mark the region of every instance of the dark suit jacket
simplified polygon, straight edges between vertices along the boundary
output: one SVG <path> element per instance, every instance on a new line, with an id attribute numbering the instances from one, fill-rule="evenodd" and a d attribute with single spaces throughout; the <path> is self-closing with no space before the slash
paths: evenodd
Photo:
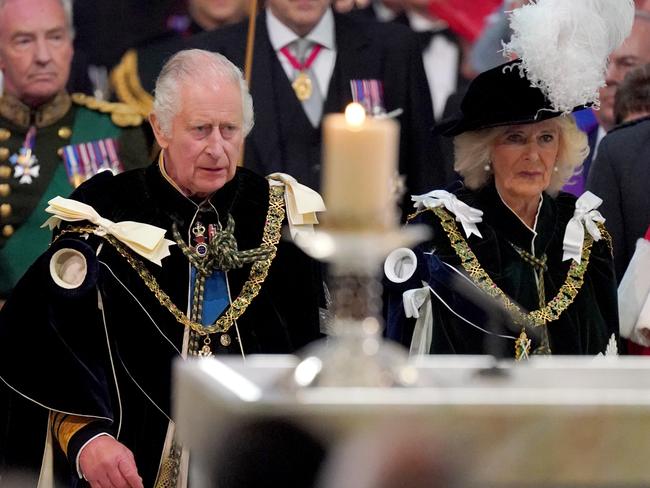
<path id="1" fill-rule="evenodd" d="M 360 22 L 335 13 L 337 56 L 324 107 L 323 114 L 342 111 L 352 99 L 350 79 L 377 79 L 383 81 L 385 107 L 388 112 L 401 107 L 404 112 L 398 119 L 401 124 L 400 173 L 406 175 L 408 193 L 418 193 L 440 185 L 438 165 L 438 149 L 431 136 L 433 121 L 431 103 L 417 39 L 406 27 L 389 23 Z M 254 61 L 252 71 L 251 91 L 255 107 L 255 127 L 247 139 L 245 154 L 245 166 L 263 174 L 279 171 L 287 172 L 305 184 L 316 188 L 320 187 L 320 129 L 311 127 L 272 48 L 267 31 L 265 14 L 261 13 L 257 19 Z M 220 52 L 240 67 L 244 65 L 247 25 L 242 24 L 197 35 L 189 41 L 190 46 Z"/>
<path id="2" fill-rule="evenodd" d="M 377 13 L 371 1 L 371 3 L 365 7 L 360 8 L 356 8 L 346 13 L 346 15 L 357 20 L 366 21 L 381 22 L 385 22 L 377 17 Z M 402 12 L 389 21 L 404 25 L 410 27 L 408 18 L 404 12 Z"/>
<path id="3" fill-rule="evenodd" d="M 650 193 L 649 189 L 650 177 L 650 116 L 627 124 L 621 125 L 610 131 L 600 143 L 597 155 L 589 172 L 586 188 L 604 200 L 599 210 L 607 220 L 606 225 L 613 238 L 614 257 L 617 277 L 620 281 L 634 252 L 636 241 L 643 236 L 650 223 Z"/>

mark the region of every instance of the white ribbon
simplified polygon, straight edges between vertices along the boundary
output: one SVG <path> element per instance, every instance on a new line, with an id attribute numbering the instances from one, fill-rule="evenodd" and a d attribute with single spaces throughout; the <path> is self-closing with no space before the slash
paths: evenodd
<path id="1" fill-rule="evenodd" d="M 408 290 L 403 293 L 403 302 L 406 318 L 417 318 L 411 343 L 409 354 L 412 356 L 429 354 L 432 340 L 432 332 L 433 324 L 430 288 L 423 282 L 426 285 L 421 288 Z"/>
<path id="2" fill-rule="evenodd" d="M 475 224 L 482 222 L 483 211 L 474 208 L 461 201 L 454 195 L 444 190 L 435 190 L 423 195 L 413 196 L 410 198 L 415 202 L 414 206 L 417 210 L 421 210 L 425 208 L 434 208 L 443 206 L 455 216 L 457 221 L 461 223 L 467 237 L 473 234 L 479 237 L 483 237 Z"/>
<path id="3" fill-rule="evenodd" d="M 603 201 L 591 192 L 587 191 L 576 201 L 574 215 L 570 220 L 566 227 L 563 243 L 563 262 L 572 259 L 578 263 L 581 263 L 582 250 L 584 239 L 584 235 L 585 228 L 596 242 L 602 238 L 600 230 L 598 228 L 597 223 L 604 223 L 606 219 L 596 210 Z"/>
<path id="4" fill-rule="evenodd" d="M 327 210 L 320 194 L 306 186 L 301 184 L 293 177 L 284 173 L 273 173 L 268 176 L 270 185 L 285 185 L 285 203 L 291 236 L 295 240 L 297 235 L 304 233 L 313 233 L 313 226 L 318 223 L 316 212 L 322 212 Z"/>
<path id="5" fill-rule="evenodd" d="M 97 226 L 96 235 L 103 235 L 107 234 L 111 235 L 140 255 L 161 267 L 161 260 L 169 255 L 169 246 L 174 245 L 173 241 L 164 238 L 165 230 L 161 228 L 148 224 L 131 221 L 113 222 L 100 216 L 93 207 L 78 201 L 57 196 L 49 201 L 45 212 L 53 214 L 41 227 L 49 226 L 50 230 L 59 226 L 61 221 L 73 222 L 86 220 Z"/>

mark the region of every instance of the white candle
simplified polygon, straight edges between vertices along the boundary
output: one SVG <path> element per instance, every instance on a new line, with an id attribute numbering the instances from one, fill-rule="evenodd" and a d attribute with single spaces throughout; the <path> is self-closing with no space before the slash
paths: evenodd
<path id="1" fill-rule="evenodd" d="M 399 124 L 393 119 L 366 118 L 363 107 L 357 103 L 348 105 L 345 114 L 330 114 L 325 117 L 323 123 L 323 194 L 327 210 L 323 221 L 327 228 L 343 230 L 380 230 L 397 226 L 397 217 L 395 197 L 395 178 L 397 171 L 399 136 Z"/>

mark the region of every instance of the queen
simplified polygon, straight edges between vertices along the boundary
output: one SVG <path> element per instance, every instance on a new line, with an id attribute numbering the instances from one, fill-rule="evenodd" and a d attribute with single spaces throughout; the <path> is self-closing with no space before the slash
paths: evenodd
<path id="1" fill-rule="evenodd" d="M 597 208 L 602 200 L 588 192 L 578 199 L 559 190 L 580 166 L 588 151 L 587 138 L 576 126 L 572 116 L 555 110 L 550 100 L 519 71 L 521 60 L 515 60 L 481 74 L 472 82 L 462 102 L 460 114 L 439 128 L 444 135 L 454 137 L 456 170 L 465 180 L 454 192 L 439 190 L 413 197 L 416 208 L 409 224 L 426 224 L 434 237 L 413 249 L 409 272 L 391 272 L 387 335 L 411 348 L 411 353 L 462 354 L 481 354 L 494 351 L 495 343 L 503 355 L 522 359 L 531 354 L 597 354 L 616 347 L 618 332 L 616 285 L 612 264 L 611 241 Z M 505 324 L 495 324 L 483 309 L 459 293 L 458 280 L 494 299 L 509 317 Z"/>

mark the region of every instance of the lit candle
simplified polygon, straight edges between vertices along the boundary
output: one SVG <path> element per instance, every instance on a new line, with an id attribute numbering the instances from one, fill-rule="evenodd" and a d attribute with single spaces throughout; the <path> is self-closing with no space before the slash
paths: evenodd
<path id="1" fill-rule="evenodd" d="M 399 125 L 395 120 L 386 118 L 366 118 L 364 109 L 360 104 L 354 103 L 347 106 L 345 114 L 330 114 L 325 117 L 323 123 L 323 194 L 327 210 L 323 221 L 327 228 L 342 230 L 378 230 L 391 228 L 397 225 L 397 217 L 395 197 L 395 177 L 397 173 L 397 166 L 399 135 Z"/>

